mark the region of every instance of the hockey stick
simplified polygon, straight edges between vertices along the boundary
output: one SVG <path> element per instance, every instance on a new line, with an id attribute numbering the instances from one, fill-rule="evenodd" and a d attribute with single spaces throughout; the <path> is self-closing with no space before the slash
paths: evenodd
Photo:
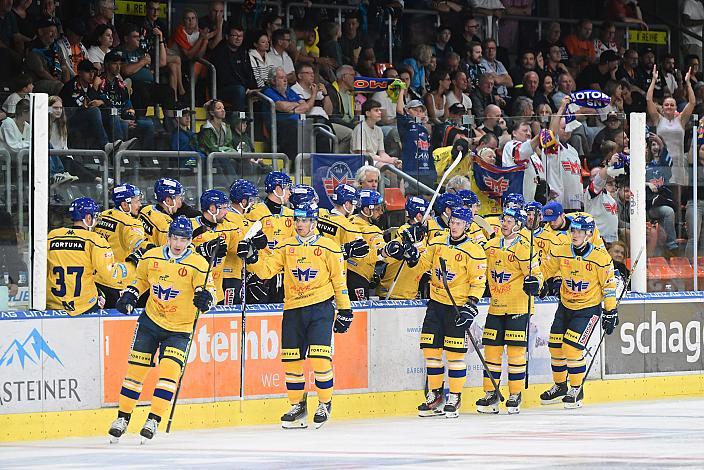
<path id="1" fill-rule="evenodd" d="M 429 205 L 424 214 L 421 223 L 425 223 L 429 217 L 431 210 L 447 177 L 460 162 L 464 154 L 459 150 L 457 157 L 445 171 L 438 184 L 429 204 Z M 401 272 L 405 264 L 405 259 L 403 259 L 386 295 L 385 300 L 389 300 L 392 293 L 399 278 Z"/>
<path id="2" fill-rule="evenodd" d="M 579 388 L 576 396 L 579 396 L 591 370 L 593 365 L 595 362 L 606 335 L 605 331 L 602 331 L 601 337 L 599 342 L 588 367 L 585 373 L 583 381 Z M 624 285 L 623 291 L 621 293 L 618 299 L 617 298 L 616 309 L 620 305 L 621 301 L 628 289 L 633 273 L 644 250 L 644 246 L 642 246 L 637 257 L 632 265 L 631 270 L 627 279 Z"/>
<path id="3" fill-rule="evenodd" d="M 530 349 L 530 325 L 533 295 L 528 295 L 527 313 L 528 317 L 526 329 L 526 366 L 524 387 L 527 391 L 529 383 L 529 371 Z M 534 251 L 533 242 L 534 244 L 534 230 L 530 229 L 529 270 L 528 276 L 532 277 L 532 267 Z M 534 218 L 538 217 L 534 214 Z"/>
<path id="4" fill-rule="evenodd" d="M 201 313 L 200 309 L 196 309 L 195 316 L 191 333 L 185 353 L 183 366 L 180 373 L 179 378 L 167 424 L 166 433 L 170 432 L 171 427 L 178 399 L 183 381 L 192 343 L 194 338 L 199 318 Z M 220 242 L 218 242 L 214 249 L 209 262 L 208 267 L 202 289 L 205 290 L 207 286 L 208 279 L 211 271 L 215 264 L 217 258 L 217 254 L 220 246 Z M 217 240 L 221 240 L 219 236 Z"/>
<path id="5" fill-rule="evenodd" d="M 480 351 L 479 345 L 472 334 L 469 328 L 466 331 L 475 350 L 483 366 L 484 370 L 491 381 L 494 388 L 499 397 L 500 401 L 503 402 L 504 398 L 500 391 L 499 386 L 488 367 L 484 357 Z M 444 287 L 451 301 L 457 316 L 459 316 L 459 309 L 450 291 L 447 279 L 447 273 L 446 260 L 440 256 L 439 261 L 441 269 L 442 281 Z"/>

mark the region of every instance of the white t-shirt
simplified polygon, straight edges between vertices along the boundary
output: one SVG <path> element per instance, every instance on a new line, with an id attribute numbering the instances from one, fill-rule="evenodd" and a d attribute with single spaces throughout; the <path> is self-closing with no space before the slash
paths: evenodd
<path id="1" fill-rule="evenodd" d="M 508 167 L 523 164 L 525 168 L 523 180 L 523 194 L 526 202 L 533 202 L 538 178 L 546 179 L 545 168 L 543 160 L 534 151 L 529 141 L 522 142 L 515 140 L 510 140 L 504 147 L 502 155 L 502 167 Z"/>
<path id="2" fill-rule="evenodd" d="M 310 99 L 311 94 L 309 89 L 305 89 L 297 82 L 290 88 L 299 95 L 301 99 L 306 100 Z M 310 116 L 320 116 L 326 119 L 329 119 L 329 117 L 325 111 L 321 106 L 314 106 L 307 114 Z M 318 90 L 316 101 L 322 101 L 324 98 L 322 91 Z"/>
<path id="3" fill-rule="evenodd" d="M 565 210 L 582 210 L 583 196 L 583 188 L 581 180 L 581 165 L 578 153 L 570 144 L 565 145 L 560 144 L 557 155 L 553 154 L 547 155 L 547 163 L 546 167 L 547 180 L 551 193 L 556 193 L 555 197 L 552 198 L 561 204 Z"/>
<path id="4" fill-rule="evenodd" d="M 585 211 L 592 215 L 602 237 L 607 244 L 618 240 L 618 206 L 616 201 L 607 191 L 603 190 L 594 197 L 590 191 L 591 185 L 584 190 L 584 201 Z"/>
<path id="5" fill-rule="evenodd" d="M 90 62 L 103 64 L 106 53 L 102 51 L 102 49 L 98 46 L 92 46 L 87 50 L 86 57 Z"/>
<path id="6" fill-rule="evenodd" d="M 378 155 L 379 152 L 385 150 L 383 132 L 379 126 L 370 127 L 365 120 L 358 124 L 353 130 L 351 142 L 351 147 L 352 153 L 365 152 L 373 156 Z"/>
<path id="7" fill-rule="evenodd" d="M 295 72 L 295 68 L 293 62 L 288 53 L 284 50 L 282 54 L 278 54 L 276 50 L 272 47 L 266 56 L 271 56 L 271 62 L 274 67 L 282 67 L 287 75 Z"/>
<path id="8" fill-rule="evenodd" d="M 685 0 L 682 13 L 688 16 L 692 20 L 704 20 L 704 6 L 701 1 L 695 0 Z M 702 42 L 686 34 L 682 34 L 682 43 L 688 45 L 697 45 L 701 47 Z M 702 36 L 703 32 L 703 27 L 701 26 L 693 26 L 683 27 L 688 30 L 697 35 Z"/>
<path id="9" fill-rule="evenodd" d="M 452 91 L 448 91 L 446 95 L 447 102 L 448 108 L 455 104 L 460 102 Z M 472 109 L 472 102 L 470 97 L 466 93 L 462 93 L 461 104 L 468 110 Z"/>

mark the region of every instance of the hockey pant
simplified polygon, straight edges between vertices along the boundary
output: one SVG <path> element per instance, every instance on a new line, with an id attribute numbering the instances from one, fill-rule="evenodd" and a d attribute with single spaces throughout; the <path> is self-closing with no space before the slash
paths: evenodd
<path id="1" fill-rule="evenodd" d="M 442 355 L 444 349 L 448 367 L 449 389 L 451 393 L 461 393 L 463 387 L 466 380 L 466 364 L 464 359 L 467 349 L 467 339 L 465 329 L 455 326 L 455 313 L 452 307 L 429 299 L 427 309 L 422 328 L 420 346 L 424 354 L 428 379 L 428 389 L 436 389 L 442 386 L 445 370 Z"/>
<path id="2" fill-rule="evenodd" d="M 561 302 L 558 306 L 550 332 L 549 347 L 551 358 L 551 367 L 555 383 L 566 382 L 568 374 L 571 387 L 578 387 L 582 384 L 586 370 L 586 360 L 584 356 L 584 351 L 592 333 L 599 323 L 602 307 L 598 305 L 578 310 L 567 309 Z"/>
<path id="3" fill-rule="evenodd" d="M 518 394 L 523 388 L 526 371 L 526 361 L 525 356 L 527 344 L 526 339 L 526 329 L 528 321 L 528 314 L 506 314 L 502 315 L 488 314 L 482 337 L 485 358 L 489 371 L 496 382 L 500 383 L 502 368 L 502 358 L 505 347 L 508 361 L 508 377 L 509 393 Z M 485 370 L 483 374 L 483 391 L 495 390 L 491 379 Z"/>

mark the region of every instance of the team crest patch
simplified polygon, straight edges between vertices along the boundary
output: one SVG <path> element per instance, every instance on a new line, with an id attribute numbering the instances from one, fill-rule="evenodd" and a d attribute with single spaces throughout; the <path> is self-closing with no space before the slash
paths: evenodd
<path id="1" fill-rule="evenodd" d="M 352 184 L 354 181 L 354 173 L 346 163 L 339 161 L 332 164 L 327 170 L 327 172 L 323 179 L 323 184 L 329 204 L 333 204 L 329 196 L 333 193 L 334 188 L 341 184 Z"/>

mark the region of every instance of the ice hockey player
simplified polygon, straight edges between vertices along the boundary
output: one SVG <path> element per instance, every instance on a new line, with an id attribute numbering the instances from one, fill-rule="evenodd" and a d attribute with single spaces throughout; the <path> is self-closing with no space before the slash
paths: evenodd
<path id="1" fill-rule="evenodd" d="M 299 184 L 291 186 L 291 193 L 289 199 L 289 204 L 292 209 L 306 204 L 310 205 L 319 206 L 319 198 L 314 188 L 309 185 L 303 184 Z M 319 217 L 324 214 L 319 207 Z"/>
<path id="2" fill-rule="evenodd" d="M 126 431 L 133 411 L 140 397 L 145 379 L 156 362 L 155 354 L 159 351 L 157 371 L 159 375 L 153 394 L 150 412 L 140 434 L 145 441 L 153 438 L 160 421 L 169 408 L 180 378 L 181 368 L 185 366 L 187 350 L 197 313 L 209 310 L 215 298 L 215 289 L 208 271 L 208 261 L 190 248 L 193 227 L 189 219 L 179 215 L 169 225 L 166 244 L 149 250 L 143 256 L 138 265 L 135 282 L 124 290 L 117 304 L 117 310 L 127 314 L 136 306 L 138 297 L 145 291 L 149 292 L 146 308 L 138 319 L 129 357 L 126 375 L 121 387 L 117 419 L 112 424 L 109 430 L 111 442 L 116 442 Z"/>
<path id="3" fill-rule="evenodd" d="M 339 184 L 330 196 L 334 208 L 328 213 L 320 215 L 317 224 L 317 228 L 320 233 L 341 246 L 345 260 L 352 258 L 365 258 L 369 253 L 370 247 L 363 238 L 362 233 L 357 226 L 353 223 L 351 218 L 359 204 L 359 193 L 356 188 L 346 184 Z"/>
<path id="4" fill-rule="evenodd" d="M 586 361 L 583 354 L 590 337 L 596 327 L 600 317 L 603 330 L 610 335 L 618 323 L 618 316 L 616 308 L 616 284 L 613 265 L 610 255 L 605 249 L 590 242 L 595 227 L 593 220 L 580 215 L 570 221 L 571 244 L 553 246 L 541 266 L 544 279 L 554 278 L 560 289 L 553 287 L 552 291 L 558 291 L 560 300 L 550 332 L 549 345 L 554 385 L 540 396 L 542 405 L 563 402 L 565 408 L 581 408 L 584 393 L 582 385 L 586 368 Z M 567 375 L 569 375 L 570 388 L 567 387 Z"/>
<path id="5" fill-rule="evenodd" d="M 306 376 L 304 372 L 304 361 L 307 356 L 311 361 L 319 403 L 313 419 L 316 429 L 321 426 L 330 418 L 333 387 L 332 351 L 331 349 L 332 332 L 345 333 L 351 325 L 353 317 L 346 286 L 346 267 L 340 247 L 331 240 L 317 233 L 315 229 L 318 213 L 317 207 L 310 205 L 301 205 L 295 209 L 294 215 L 296 235 L 283 240 L 271 250 L 258 250 L 251 240 L 240 242 L 238 252 L 241 257 L 246 258 L 248 268 L 262 278 L 270 278 L 279 273 L 283 273 L 285 291 L 282 326 L 281 355 L 284 364 L 285 378 L 291 409 L 281 417 L 282 428 L 307 428 L 307 405 L 305 397 Z M 332 302 L 334 298 L 338 311 L 337 316 Z"/>
<path id="6" fill-rule="evenodd" d="M 101 291 L 106 287 L 117 288 L 127 271 L 123 264 L 115 262 L 114 255 L 108 241 L 92 231 L 98 222 L 99 206 L 92 198 L 82 197 L 73 201 L 69 207 L 69 214 L 73 223 L 72 227 L 55 229 L 49 232 L 47 246 L 47 309 L 66 310 L 72 317 L 103 308 L 105 299 Z"/>
<path id="7" fill-rule="evenodd" d="M 525 227 L 528 231 L 528 235 L 523 235 L 526 240 L 530 242 L 530 232 L 533 231 L 533 237 L 534 249 L 540 263 L 543 261 L 548 254 L 551 247 L 562 242 L 557 239 L 555 232 L 545 229 L 542 217 L 543 206 L 540 202 L 534 201 L 526 204 L 524 208 L 526 212 L 527 216 Z M 542 286 L 545 286 L 545 281 Z"/>
<path id="8" fill-rule="evenodd" d="M 279 171 L 272 171 L 265 177 L 265 190 L 267 197 L 264 202 L 255 205 L 247 216 L 252 222 L 258 221 L 262 222 L 262 231 L 266 236 L 270 249 L 274 248 L 278 243 L 294 234 L 293 213 L 287 206 L 291 192 L 292 180 L 287 174 Z M 283 276 L 279 274 L 273 279 L 269 279 L 264 281 L 268 297 L 265 302 L 272 303 L 282 303 L 284 293 Z"/>
<path id="9" fill-rule="evenodd" d="M 428 230 L 429 238 L 431 239 L 440 234 L 446 235 L 448 233 L 449 221 L 453 209 L 456 208 L 462 207 L 464 203 L 461 197 L 457 194 L 445 192 L 438 197 L 433 209 L 435 212 L 435 217 L 428 220 Z"/>
<path id="10" fill-rule="evenodd" d="M 154 195 L 157 203 L 153 205 L 143 206 L 139 213 L 139 218 L 143 225 L 148 242 L 155 246 L 161 246 L 165 244 L 170 224 L 183 203 L 184 189 L 181 183 L 175 179 L 163 177 L 157 180 L 154 185 Z"/>
<path id="11" fill-rule="evenodd" d="M 485 230 L 489 230 L 490 226 L 479 214 L 480 202 L 476 194 L 470 190 L 463 189 L 458 191 L 457 194 L 463 199 L 463 206 L 471 210 L 473 215 L 473 220 L 468 231 L 469 236 L 472 241 L 483 246 L 487 240 Z"/>
<path id="12" fill-rule="evenodd" d="M 565 214 L 563 207 L 558 201 L 549 201 L 543 208 L 543 220 L 547 222 L 546 230 L 553 232 L 559 243 L 563 244 L 567 244 L 571 243 L 570 225 L 573 219 L 580 216 L 593 220 L 592 215 L 585 212 L 573 212 L 569 214 Z M 592 236 L 589 241 L 595 245 L 604 248 L 604 243 L 599 231 L 595 224 Z"/>
<path id="13" fill-rule="evenodd" d="M 399 299 L 410 300 L 419 298 L 419 294 L 429 282 L 424 280 L 426 271 L 419 265 L 411 266 L 404 262 L 403 256 L 401 259 L 387 258 L 387 265 L 380 282 L 379 293 L 385 298 L 391 286 L 396 278 L 396 283 L 389 299 Z M 405 207 L 407 222 L 397 230 L 398 235 L 395 240 L 402 243 L 413 243 L 420 254 L 426 251 L 428 242 L 427 231 L 427 221 L 423 224 L 423 216 L 429 205 L 429 201 L 417 196 L 411 196 L 406 200 Z M 398 269 L 403 269 L 402 275 L 397 276 Z"/>
<path id="14" fill-rule="evenodd" d="M 478 312 L 477 303 L 484 293 L 486 277 L 486 256 L 482 247 L 472 242 L 466 232 L 472 221 L 471 210 L 461 207 L 454 207 L 449 222 L 449 233 L 430 240 L 427 249 L 419 259 L 420 270 L 431 270 L 430 298 L 421 331 L 420 346 L 424 353 L 428 379 L 428 392 L 425 401 L 417 408 L 421 417 L 439 416 L 458 417 L 461 403 L 461 392 L 466 379 L 465 354 L 467 350 L 467 332 Z M 443 408 L 444 394 L 442 387 L 445 371 L 442 356 L 443 349 L 447 360 L 449 383 L 449 397 Z M 459 316 L 457 316 L 443 284 L 443 276 L 447 276 L 448 286 L 455 301 L 459 306 Z M 441 272 L 440 257 L 446 260 L 447 273 Z M 415 260 L 409 260 L 409 266 L 415 265 Z"/>
<path id="15" fill-rule="evenodd" d="M 502 358 L 505 348 L 507 357 L 509 396 L 506 405 L 509 414 L 520 413 L 521 397 L 526 371 L 526 349 L 527 345 L 526 330 L 529 322 L 528 303 L 533 301 L 532 296 L 538 295 L 542 279 L 536 254 L 531 261 L 530 242 L 519 234 L 526 221 L 526 212 L 517 207 L 504 209 L 500 236 L 490 239 L 484 247 L 487 255 L 487 277 L 491 298 L 482 338 L 487 366 L 496 382 L 500 383 L 502 368 Z M 483 387 L 486 395 L 476 402 L 478 413 L 499 413 L 500 399 L 486 371 L 484 371 Z"/>

